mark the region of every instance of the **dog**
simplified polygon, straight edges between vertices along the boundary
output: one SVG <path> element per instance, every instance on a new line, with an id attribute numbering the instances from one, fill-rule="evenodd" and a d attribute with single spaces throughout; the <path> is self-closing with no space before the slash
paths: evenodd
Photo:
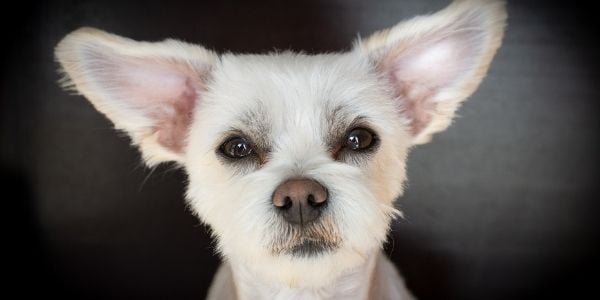
<path id="1" fill-rule="evenodd" d="M 170 39 L 159 42 L 139 42 L 90 28 L 81 28 L 67 35 L 56 47 L 55 54 L 64 75 L 62 86 L 84 96 L 138 147 L 146 164 L 151 166 L 170 161 L 185 169 L 189 179 L 186 195 L 191 211 L 210 227 L 223 263 L 216 274 L 208 294 L 208 299 L 413 299 L 402 278 L 381 250 L 393 219 L 402 215 L 393 202 L 403 194 L 407 154 L 414 146 L 429 142 L 434 134 L 448 128 L 459 105 L 472 94 L 483 79 L 502 40 L 507 16 L 504 1 L 465 0 L 452 3 L 439 12 L 414 18 L 355 42 L 347 52 L 312 55 L 283 51 L 258 55 L 218 54 L 201 46 Z"/>

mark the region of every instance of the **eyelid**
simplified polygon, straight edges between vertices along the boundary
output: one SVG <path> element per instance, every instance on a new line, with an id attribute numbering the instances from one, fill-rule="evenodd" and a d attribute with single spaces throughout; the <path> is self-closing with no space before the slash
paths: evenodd
<path id="1" fill-rule="evenodd" d="M 349 136 L 349 134 L 356 130 L 364 130 L 370 133 L 371 135 L 372 141 L 370 145 L 365 148 L 361 149 L 354 149 L 352 150 L 358 152 L 365 151 L 369 151 L 379 143 L 379 138 L 377 134 L 371 128 L 364 126 L 360 126 L 358 127 L 354 127 L 349 130 L 348 131 L 345 137 L 347 139 Z"/>
<path id="2" fill-rule="evenodd" d="M 346 141 L 350 133 L 354 130 L 359 128 L 364 129 L 368 131 L 372 134 L 373 138 L 373 142 L 371 146 L 365 149 L 355 150 L 353 151 L 358 151 L 360 153 L 362 150 L 366 154 L 375 150 L 379 147 L 380 139 L 376 129 L 374 128 L 378 128 L 370 122 L 371 118 L 364 116 L 357 116 L 350 122 L 345 125 L 345 132 L 338 131 L 329 141 L 329 151 L 333 159 L 339 160 L 342 153 L 345 149 Z"/>
<path id="3" fill-rule="evenodd" d="M 379 137 L 376 130 L 374 130 L 374 126 L 369 122 L 369 118 L 364 116 L 359 116 L 355 118 L 354 118 L 352 122 L 349 123 L 344 134 L 341 138 L 343 143 L 345 143 L 345 140 L 352 131 L 358 129 L 363 129 L 369 132 L 373 137 L 374 142 L 379 141 Z"/>
<path id="4" fill-rule="evenodd" d="M 224 154 L 230 158 L 235 159 L 242 159 L 252 154 L 254 151 L 252 146 L 245 138 L 237 136 L 232 136 L 232 137 L 224 142 L 219 148 L 223 154 Z M 248 151 L 249 151 L 246 155 L 238 157 L 236 157 L 230 154 L 227 147 L 231 145 L 229 144 L 237 140 L 239 140 L 244 142 L 248 147 Z"/>
<path id="5" fill-rule="evenodd" d="M 242 131 L 234 128 L 230 128 L 232 129 L 225 131 L 220 134 L 221 137 L 217 140 L 215 147 L 219 148 L 222 145 L 236 138 L 240 138 L 247 142 L 253 149 L 255 144 L 254 142 L 251 138 Z"/>
<path id="6" fill-rule="evenodd" d="M 269 149 L 265 149 L 256 143 L 246 134 L 242 131 L 238 129 L 233 128 L 229 130 L 222 133 L 222 138 L 218 140 L 220 141 L 216 147 L 217 151 L 220 151 L 221 146 L 230 141 L 236 138 L 241 138 L 245 140 L 248 144 L 252 151 L 248 156 L 242 158 L 240 159 L 248 158 L 252 156 L 256 157 L 260 166 L 264 165 L 267 161 L 267 156 L 270 151 Z"/>

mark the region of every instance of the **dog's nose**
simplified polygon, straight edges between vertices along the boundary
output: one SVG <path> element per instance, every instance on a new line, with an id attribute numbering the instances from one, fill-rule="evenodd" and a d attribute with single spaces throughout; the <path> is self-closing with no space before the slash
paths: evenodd
<path id="1" fill-rule="evenodd" d="M 284 217 L 288 222 L 301 225 L 310 223 L 319 217 L 322 209 L 327 202 L 328 194 L 326 189 L 316 181 L 308 179 L 293 179 L 280 184 L 275 191 L 272 198 L 273 205 L 280 210 Z"/>

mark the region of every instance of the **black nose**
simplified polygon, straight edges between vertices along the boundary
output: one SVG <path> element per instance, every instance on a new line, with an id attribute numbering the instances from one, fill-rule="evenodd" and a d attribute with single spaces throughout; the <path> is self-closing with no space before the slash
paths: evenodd
<path id="1" fill-rule="evenodd" d="M 279 185 L 275 191 L 272 198 L 273 205 L 280 210 L 284 217 L 288 222 L 301 225 L 310 223 L 319 217 L 322 209 L 327 202 L 328 194 L 326 189 L 316 181 L 308 179 L 296 179 L 289 180 Z"/>

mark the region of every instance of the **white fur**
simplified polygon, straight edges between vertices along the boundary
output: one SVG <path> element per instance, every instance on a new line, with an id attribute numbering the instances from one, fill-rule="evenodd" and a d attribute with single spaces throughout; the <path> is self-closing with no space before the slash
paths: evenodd
<path id="1" fill-rule="evenodd" d="M 219 273 L 210 294 L 214 298 L 266 299 L 345 298 L 365 299 L 378 290 L 383 300 L 410 296 L 391 264 L 379 255 L 392 219 L 400 214 L 392 204 L 403 192 L 406 158 L 412 145 L 428 141 L 432 134 L 447 127 L 460 103 L 470 95 L 482 79 L 500 42 L 506 15 L 501 2 L 461 1 L 434 15 L 416 18 L 376 34 L 345 53 L 309 55 L 286 52 L 255 55 L 215 54 L 201 47 L 170 40 L 158 43 L 137 42 L 92 29 L 78 30 L 68 36 L 57 46 L 56 55 L 66 74 L 66 83 L 84 95 L 120 129 L 125 130 L 139 146 L 148 165 L 171 160 L 184 167 L 190 177 L 186 195 L 191 208 L 203 222 L 208 223 L 218 244 L 217 249 L 226 263 Z M 274 254 L 269 248 L 282 226 L 270 201 L 275 188 L 288 178 L 307 177 L 319 182 L 329 190 L 328 213 L 341 244 L 335 251 L 317 256 L 297 257 L 287 254 Z M 331 132 L 332 111 L 341 107 L 346 116 L 364 118 L 381 141 L 378 149 L 361 164 L 334 160 L 326 141 Z M 219 157 L 218 150 L 232 128 L 244 131 L 248 120 L 261 125 L 270 146 L 265 163 L 240 173 Z M 184 148 L 178 149 L 158 140 L 160 135 L 179 136 L 172 129 L 182 115 L 191 117 L 189 128 L 181 141 Z M 196 95 L 189 111 L 176 108 L 190 91 Z"/>

